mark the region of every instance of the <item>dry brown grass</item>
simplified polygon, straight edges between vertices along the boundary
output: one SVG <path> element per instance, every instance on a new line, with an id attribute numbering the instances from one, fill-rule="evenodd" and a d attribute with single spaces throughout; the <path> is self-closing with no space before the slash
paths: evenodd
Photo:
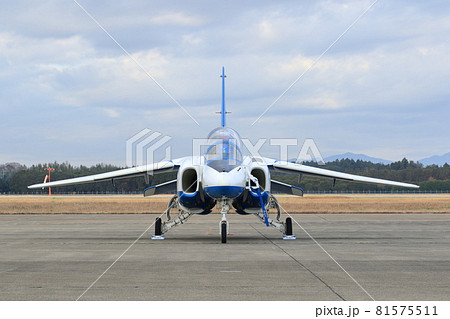
<path id="1" fill-rule="evenodd" d="M 369 196 L 361 195 L 349 196 L 343 195 L 337 196 L 315 195 L 310 195 L 299 199 L 290 197 L 286 197 L 279 200 L 280 204 L 286 211 L 296 213 L 450 213 L 450 196 L 432 196 L 428 195 L 406 196 L 399 195 L 395 197 L 391 196 Z"/>
<path id="2" fill-rule="evenodd" d="M 116 214 L 129 213 L 133 214 L 162 213 L 165 209 L 170 196 L 156 196 L 149 198 L 139 196 L 13 196 L 0 196 L 0 214 L 70 214 L 109 213 Z M 278 197 L 281 206 L 289 213 L 450 213 L 450 196 L 423 195 L 411 196 L 388 196 L 378 195 L 374 196 L 356 195 L 339 195 L 335 196 L 323 195 L 307 195 L 303 198 L 293 197 Z"/>
<path id="3" fill-rule="evenodd" d="M 3 196 L 0 199 L 0 214 L 61 214 L 70 213 L 74 214 L 95 213 L 110 213 L 114 214 L 127 213 L 139 214 L 161 212 L 165 210 L 169 197 L 164 197 L 144 198 L 141 196 L 110 196 L 106 197 L 100 196 L 97 197 L 79 196 Z"/>

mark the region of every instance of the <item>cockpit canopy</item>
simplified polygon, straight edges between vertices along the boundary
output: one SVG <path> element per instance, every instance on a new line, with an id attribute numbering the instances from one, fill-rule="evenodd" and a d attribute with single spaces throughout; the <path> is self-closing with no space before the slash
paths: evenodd
<path id="1" fill-rule="evenodd" d="M 205 161 L 208 166 L 220 172 L 228 172 L 242 164 L 242 156 L 241 147 L 242 143 L 239 134 L 233 129 L 226 127 L 219 127 L 210 132 L 208 136 L 208 144 L 209 146 L 205 154 Z"/>

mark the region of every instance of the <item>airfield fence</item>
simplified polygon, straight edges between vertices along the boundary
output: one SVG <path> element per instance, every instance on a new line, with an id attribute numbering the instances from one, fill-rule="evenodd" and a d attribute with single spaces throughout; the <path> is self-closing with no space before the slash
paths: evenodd
<path id="1" fill-rule="evenodd" d="M 346 191 L 336 190 L 314 191 L 309 191 L 305 190 L 303 194 L 450 194 L 450 190 L 394 190 L 390 191 L 378 190 Z M 143 191 L 117 192 L 98 192 L 58 192 L 52 189 L 52 195 L 104 195 L 142 195 Z M 28 192 L 14 192 L 0 193 L 0 195 L 46 195 L 47 191 L 32 191 Z"/>

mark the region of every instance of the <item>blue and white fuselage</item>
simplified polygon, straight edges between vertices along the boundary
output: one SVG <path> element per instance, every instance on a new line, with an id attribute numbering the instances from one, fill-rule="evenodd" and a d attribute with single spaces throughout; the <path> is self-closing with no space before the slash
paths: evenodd
<path id="1" fill-rule="evenodd" d="M 248 177 L 245 167 L 243 165 L 243 158 L 241 148 L 242 143 L 239 134 L 231 128 L 225 127 L 219 127 L 212 131 L 208 136 L 208 148 L 204 156 L 205 164 L 203 168 L 202 181 L 204 190 L 207 195 L 217 200 L 222 199 L 233 199 L 242 194 L 245 189 Z"/>
<path id="2" fill-rule="evenodd" d="M 178 193 L 179 203 L 183 209 L 192 213 L 208 214 L 216 203 L 227 203 L 235 208 L 238 213 L 242 214 L 255 213 L 262 209 L 261 205 L 266 206 L 268 202 L 270 189 L 270 174 L 266 165 L 262 165 L 248 156 L 243 156 L 241 148 L 242 144 L 239 134 L 234 130 L 228 127 L 218 127 L 209 134 L 207 140 L 207 148 L 203 156 L 197 159 L 197 164 L 188 158 L 180 165 L 178 176 Z M 258 181 L 256 186 L 254 182 L 255 177 Z"/>

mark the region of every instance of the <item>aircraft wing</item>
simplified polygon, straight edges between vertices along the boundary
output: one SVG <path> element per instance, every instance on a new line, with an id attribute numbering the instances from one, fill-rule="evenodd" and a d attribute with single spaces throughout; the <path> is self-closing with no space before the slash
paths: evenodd
<path id="1" fill-rule="evenodd" d="M 160 162 L 146 165 L 138 166 L 130 168 L 122 169 L 110 172 L 80 177 L 45 183 L 36 184 L 28 186 L 29 189 L 35 189 L 40 188 L 71 185 L 105 181 L 110 180 L 134 177 L 141 176 L 152 173 L 157 173 L 169 171 L 174 169 L 178 169 L 180 163 L 184 158 L 173 160 Z"/>
<path id="2" fill-rule="evenodd" d="M 289 173 L 301 173 L 323 177 L 334 178 L 332 179 L 358 182 L 380 184 L 412 188 L 419 188 L 418 185 L 375 178 L 362 176 L 339 172 L 337 172 L 325 169 L 313 167 L 301 164 L 287 162 L 285 161 L 279 161 L 265 158 L 265 163 L 268 165 L 269 169 L 273 169 L 277 171 Z"/>

